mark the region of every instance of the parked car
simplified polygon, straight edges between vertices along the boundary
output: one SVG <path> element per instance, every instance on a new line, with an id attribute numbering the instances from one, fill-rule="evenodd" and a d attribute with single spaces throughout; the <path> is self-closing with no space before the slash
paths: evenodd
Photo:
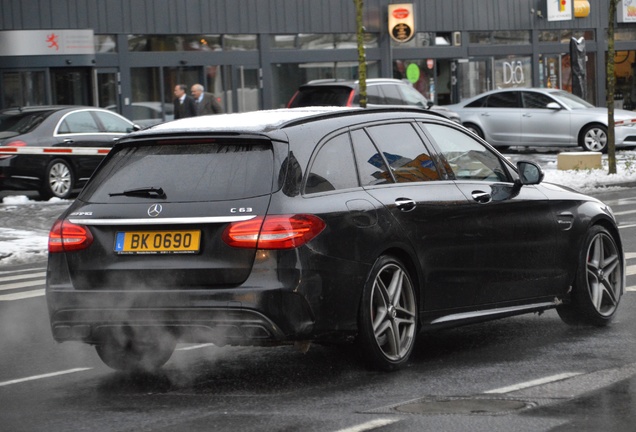
<path id="1" fill-rule="evenodd" d="M 132 112 L 131 118 L 133 122 L 143 128 L 145 128 L 167 121 L 172 121 L 174 118 L 174 105 L 171 103 L 165 103 L 154 101 L 147 101 L 145 102 L 134 102 L 131 104 Z M 105 108 L 116 113 L 118 107 L 115 105 L 110 105 Z"/>
<path id="2" fill-rule="evenodd" d="M 378 78 L 367 79 L 367 107 L 388 105 L 401 106 L 405 105 L 418 107 L 436 112 L 456 122 L 462 123 L 459 115 L 445 107 L 435 105 L 413 87 L 410 83 L 396 79 Z M 318 106 L 359 106 L 359 82 L 355 80 L 342 80 L 327 79 L 323 80 L 315 80 L 303 85 L 297 90 L 288 103 L 287 108 Z"/>
<path id="3" fill-rule="evenodd" d="M 418 330 L 432 330 L 555 308 L 566 323 L 605 326 L 612 320 L 624 290 L 624 256 L 616 221 L 608 206 L 595 199 L 556 185 L 542 183 L 542 168 L 531 162 L 518 162 L 516 167 L 484 141 L 452 121 L 414 109 L 313 108 L 276 110 L 183 119 L 131 134 L 117 143 L 69 209 L 54 224 L 50 233 L 46 294 L 54 340 L 93 343 L 101 359 L 114 370 L 156 369 L 169 360 L 177 341 L 222 345 L 325 344 L 356 344 L 361 358 L 375 368 L 388 371 L 403 366 L 412 354 Z"/>
<path id="4" fill-rule="evenodd" d="M 83 106 L 30 106 L 32 107 L 12 108 L 0 111 L 0 146 L 21 147 L 27 146 L 48 147 L 112 147 L 116 140 L 128 133 L 138 129 L 136 125 L 118 114 L 102 109 Z M 104 156 L 85 156 L 50 152 L 46 154 L 32 154 L 0 155 L 0 190 L 37 190 L 44 200 L 53 197 L 68 198 L 74 189 L 82 186 L 90 176 Z"/>
<path id="5" fill-rule="evenodd" d="M 490 91 L 446 107 L 457 112 L 461 117 L 463 125 L 499 149 L 505 149 L 511 146 L 581 146 L 585 151 L 606 152 L 608 146 L 607 141 L 608 113 L 606 108 L 599 108 L 572 94 L 563 90 L 544 88 L 511 88 Z M 614 116 L 616 123 L 624 122 L 625 125 L 615 127 L 615 142 L 616 148 L 636 147 L 636 113 L 624 110 L 615 109 Z"/>

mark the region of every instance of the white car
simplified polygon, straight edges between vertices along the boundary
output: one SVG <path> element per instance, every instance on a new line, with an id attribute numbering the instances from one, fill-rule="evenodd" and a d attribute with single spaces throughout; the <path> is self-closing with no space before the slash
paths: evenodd
<path id="1" fill-rule="evenodd" d="M 513 88 L 486 92 L 457 104 L 445 106 L 460 115 L 463 125 L 501 150 L 513 146 L 581 146 L 587 151 L 606 152 L 608 143 L 607 133 L 608 117 L 608 109 L 594 106 L 582 99 L 563 90 L 544 88 Z M 614 113 L 615 124 L 615 148 L 636 147 L 636 113 L 624 110 L 616 109 Z"/>

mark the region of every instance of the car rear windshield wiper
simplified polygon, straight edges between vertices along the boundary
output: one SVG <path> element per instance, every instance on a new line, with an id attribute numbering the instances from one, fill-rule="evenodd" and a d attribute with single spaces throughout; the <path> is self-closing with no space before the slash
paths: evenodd
<path id="1" fill-rule="evenodd" d="M 122 192 L 114 193 L 109 193 L 109 196 L 130 196 L 150 198 L 155 198 L 164 199 L 167 197 L 164 191 L 161 187 L 157 188 L 153 187 L 141 187 L 143 188 L 138 188 L 126 190 Z"/>

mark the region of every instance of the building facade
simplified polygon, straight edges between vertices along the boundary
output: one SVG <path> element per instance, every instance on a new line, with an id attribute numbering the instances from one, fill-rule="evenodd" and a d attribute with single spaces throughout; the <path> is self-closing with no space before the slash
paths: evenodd
<path id="1" fill-rule="evenodd" d="M 46 104 L 85 104 L 112 108 L 135 120 L 170 119 L 174 85 L 200 83 L 216 95 L 226 112 L 284 107 L 298 86 L 310 80 L 328 78 L 357 79 L 356 11 L 353 0 L 0 0 L 0 107 Z M 516 86 L 559 87 L 573 92 L 572 53 L 574 39 L 583 57 L 583 97 L 597 106 L 605 103 L 608 0 L 364 0 L 365 47 L 368 77 L 393 77 L 408 80 L 423 94 L 440 105 L 454 103 L 492 88 Z M 636 1 L 620 1 L 616 31 L 616 104 L 629 109 L 636 106 L 636 91 L 633 85 L 636 63 Z M 395 40 L 388 25 L 388 5 L 410 3 L 413 9 L 412 37 L 407 42 Z"/>

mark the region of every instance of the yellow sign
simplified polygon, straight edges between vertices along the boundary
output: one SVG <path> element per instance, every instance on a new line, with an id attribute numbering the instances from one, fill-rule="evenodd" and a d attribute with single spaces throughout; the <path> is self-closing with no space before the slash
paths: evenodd
<path id="1" fill-rule="evenodd" d="M 413 9 L 413 4 L 390 4 L 388 7 L 388 27 L 389 33 L 394 40 L 398 42 L 407 42 L 415 35 L 415 27 Z"/>
<path id="2" fill-rule="evenodd" d="M 575 18 L 584 18 L 589 16 L 590 12 L 590 5 L 588 0 L 574 0 L 574 12 Z"/>

